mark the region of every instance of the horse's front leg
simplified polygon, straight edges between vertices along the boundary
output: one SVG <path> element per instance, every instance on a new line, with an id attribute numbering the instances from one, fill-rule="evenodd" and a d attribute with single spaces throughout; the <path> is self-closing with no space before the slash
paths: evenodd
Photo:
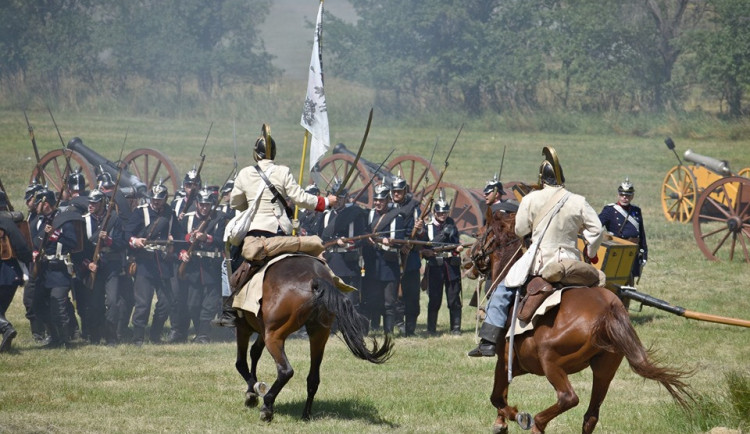
<path id="1" fill-rule="evenodd" d="M 491 403 L 497 410 L 497 417 L 493 425 L 493 434 L 506 434 L 508 430 L 507 420 L 515 420 L 517 413 L 517 408 L 508 406 L 508 392 L 509 384 L 507 380 L 507 352 L 503 354 L 498 355 L 494 375 L 494 379 L 493 390 L 490 399 Z"/>
<path id="2" fill-rule="evenodd" d="M 272 421 L 274 412 L 273 408 L 276 398 L 282 389 L 286 384 L 294 375 L 294 370 L 289 362 L 284 350 L 284 339 L 271 334 L 266 336 L 265 344 L 268 351 L 275 361 L 277 369 L 277 377 L 268 391 L 263 397 L 263 404 L 260 409 L 261 415 L 261 420 L 268 422 Z"/>
<path id="3" fill-rule="evenodd" d="M 248 407 L 256 407 L 258 404 L 258 398 L 262 396 L 266 393 L 267 385 L 262 382 L 258 382 L 257 377 L 257 366 L 265 345 L 264 341 L 259 334 L 250 349 L 251 363 L 249 381 L 247 382 L 248 388 L 246 392 L 246 396 L 245 405 Z"/>
<path id="4" fill-rule="evenodd" d="M 248 367 L 247 358 L 250 336 L 252 335 L 252 331 L 248 323 L 243 318 L 239 321 L 237 321 L 236 330 L 236 355 L 235 368 L 243 378 L 250 388 L 255 381 L 253 374 Z M 246 398 L 245 405 L 249 406 L 246 393 Z"/>

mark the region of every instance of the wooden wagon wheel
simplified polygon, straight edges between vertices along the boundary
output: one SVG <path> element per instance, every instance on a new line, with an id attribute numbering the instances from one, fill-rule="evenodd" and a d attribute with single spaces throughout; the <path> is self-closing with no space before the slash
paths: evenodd
<path id="1" fill-rule="evenodd" d="M 450 204 L 449 216 L 453 218 L 456 223 L 458 229 L 461 234 L 473 237 L 479 228 L 484 222 L 484 213 L 481 207 L 478 198 L 468 190 L 458 185 L 445 182 L 441 182 L 439 187 L 443 189 L 445 193 L 445 198 Z M 437 184 L 433 183 L 422 190 L 425 194 L 430 195 Z M 440 193 L 436 190 L 433 200 L 437 201 Z M 421 198 L 415 199 L 420 201 Z"/>
<path id="2" fill-rule="evenodd" d="M 401 177 L 406 180 L 407 184 L 412 192 L 422 191 L 427 184 L 436 182 L 439 176 L 439 172 L 432 166 L 428 160 L 416 155 L 402 155 L 394 159 L 386 165 L 390 173 L 394 175 L 401 173 Z"/>
<path id="3" fill-rule="evenodd" d="M 70 168 L 68 173 L 71 173 L 80 167 L 81 171 L 85 178 L 90 190 L 96 187 L 96 178 L 93 168 L 90 164 L 82 155 L 75 151 L 70 150 L 66 150 L 64 155 L 62 149 L 56 149 L 42 156 L 39 163 L 33 170 L 30 179 L 30 183 L 38 179 L 39 171 L 40 167 L 46 183 L 50 190 L 59 192 L 66 180 L 63 177 L 66 166 L 66 155 L 70 155 Z"/>
<path id="4" fill-rule="evenodd" d="M 735 254 L 750 264 L 750 179 L 735 176 L 726 177 L 716 181 L 707 187 L 700 196 L 693 219 L 694 235 L 699 247 L 706 257 L 711 260 L 719 260 L 723 259 L 734 260 Z M 719 253 L 722 250 L 729 253 Z"/>
<path id="5" fill-rule="evenodd" d="M 687 223 L 692 217 L 696 206 L 696 202 L 698 194 L 698 187 L 696 179 L 692 172 L 685 166 L 680 165 L 672 168 L 667 174 L 663 182 L 661 192 L 661 199 L 664 215 L 668 221 L 677 221 L 681 223 Z"/>
<path id="6" fill-rule="evenodd" d="M 738 176 L 748 178 L 750 178 L 750 167 L 747 167 L 742 169 L 738 172 Z"/>
<path id="7" fill-rule="evenodd" d="M 314 180 L 323 195 L 333 183 L 335 177 L 342 182 L 354 162 L 354 157 L 346 154 L 334 154 L 324 158 L 318 163 L 321 179 Z M 372 208 L 372 194 L 375 181 L 368 186 L 366 191 L 362 191 L 365 186 L 370 180 L 371 174 L 365 164 L 361 160 L 358 161 L 354 172 L 348 181 L 346 186 L 349 192 L 349 197 L 352 198 L 358 195 L 357 203 L 366 208 Z M 307 184 L 312 183 L 309 179 Z"/>
<path id="8" fill-rule="evenodd" d="M 174 193 L 180 186 L 180 173 L 177 168 L 166 155 L 159 151 L 153 149 L 141 148 L 133 151 L 123 158 L 123 162 L 127 164 L 128 171 L 139 178 L 141 181 L 147 185 L 147 191 L 150 191 L 151 187 L 161 179 L 164 184 L 171 188 L 170 192 Z"/>

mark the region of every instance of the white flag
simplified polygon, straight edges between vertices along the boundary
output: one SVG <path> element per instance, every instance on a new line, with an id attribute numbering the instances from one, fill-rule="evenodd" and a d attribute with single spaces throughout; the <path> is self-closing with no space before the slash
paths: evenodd
<path id="1" fill-rule="evenodd" d="M 317 17 L 313 47 L 309 71 L 309 77 L 306 97 L 301 118 L 301 124 L 312 136 L 310 147 L 310 171 L 327 151 L 330 145 L 329 129 L 326 102 L 323 84 L 322 55 L 320 49 L 320 39 L 322 32 L 323 1 L 321 1 Z"/>

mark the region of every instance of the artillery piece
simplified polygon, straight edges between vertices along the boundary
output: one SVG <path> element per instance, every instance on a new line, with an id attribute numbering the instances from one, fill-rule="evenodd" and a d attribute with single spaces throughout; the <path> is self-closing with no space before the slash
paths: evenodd
<path id="1" fill-rule="evenodd" d="M 445 197 L 451 204 L 449 215 L 454 219 L 460 232 L 471 236 L 483 222 L 483 197 L 477 197 L 468 190 L 458 185 L 442 181 L 439 186 L 434 185 L 440 174 L 429 161 L 418 155 L 400 155 L 382 165 L 371 162 L 362 157 L 357 161 L 355 173 L 350 179 L 347 186 L 350 196 L 357 197 L 357 202 L 365 208 L 372 207 L 373 186 L 381 182 L 389 183 L 392 178 L 399 174 L 405 179 L 415 200 L 419 201 L 438 187 L 445 191 Z M 343 179 L 354 162 L 357 155 L 340 142 L 332 149 L 332 154 L 320 160 L 318 166 L 321 179 L 316 180 L 320 189 L 324 190 L 332 183 L 334 178 Z M 374 175 L 374 181 L 369 182 Z"/>
<path id="2" fill-rule="evenodd" d="M 178 188 L 179 172 L 174 164 L 161 152 L 151 149 L 137 149 L 131 152 L 118 162 L 112 162 L 86 146 L 80 138 L 75 137 L 68 142 L 66 149 L 57 149 L 49 152 L 40 158 L 39 163 L 32 172 L 30 182 L 39 179 L 39 171 L 41 170 L 48 185 L 52 189 L 59 191 L 65 181 L 64 176 L 66 156 L 70 157 L 71 168 L 75 169 L 74 164 L 77 164 L 85 178 L 90 189 L 96 188 L 96 176 L 100 170 L 106 171 L 116 180 L 120 166 L 123 167 L 120 190 L 128 196 L 133 198 L 143 196 L 151 187 L 155 183 L 161 179 L 168 186 L 170 182 L 173 192 Z"/>
<path id="3" fill-rule="evenodd" d="M 685 223 L 692 220 L 695 239 L 699 247 L 706 257 L 711 260 L 727 259 L 732 261 L 738 248 L 744 261 L 750 263 L 750 177 L 750 168 L 745 168 L 736 173 L 732 172 L 728 162 L 698 154 L 688 149 L 683 157 L 694 165 L 684 165 L 675 150 L 674 142 L 668 137 L 664 143 L 676 156 L 679 164 L 671 169 L 667 174 L 661 187 L 661 198 L 663 210 L 667 220 Z M 721 254 L 720 249 L 728 246 L 728 254 Z"/>

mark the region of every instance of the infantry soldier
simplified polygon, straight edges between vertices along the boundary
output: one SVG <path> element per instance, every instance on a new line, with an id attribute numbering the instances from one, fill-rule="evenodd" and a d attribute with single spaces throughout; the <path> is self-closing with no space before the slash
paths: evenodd
<path id="1" fill-rule="evenodd" d="M 582 196 L 568 192 L 564 187 L 565 179 L 554 148 L 546 147 L 542 150 L 545 158 L 539 169 L 539 182 L 543 189 L 531 192 L 522 199 L 516 216 L 515 231 L 520 238 L 531 234 L 531 241 L 539 246 L 529 271 L 530 275 L 540 275 L 545 265 L 565 259 L 579 260 L 580 256 L 577 246 L 578 235 L 580 231 L 588 245 L 585 253 L 594 264 L 598 261 L 596 253 L 602 240 L 603 229 L 596 213 Z M 513 293 L 502 280 L 494 291 L 487 306 L 487 316 L 479 332 L 481 340 L 479 345 L 467 354 L 473 357 L 495 357 L 496 344 L 504 335 L 509 306 Z M 557 213 L 549 217 L 553 208 L 558 204 L 562 204 Z"/>
<path id="2" fill-rule="evenodd" d="M 23 295 L 23 302 L 26 312 L 25 316 L 29 320 L 33 340 L 39 344 L 43 343 L 46 336 L 45 325 L 40 316 L 34 309 L 34 299 L 35 279 L 28 279 L 25 285 Z M 30 225 L 37 221 L 37 205 L 35 202 L 35 194 L 45 187 L 35 182 L 33 182 L 25 189 L 24 199 L 28 212 L 26 219 Z"/>
<path id="3" fill-rule="evenodd" d="M 176 195 L 175 199 L 171 205 L 174 212 L 180 221 L 187 212 L 195 211 L 195 200 L 197 193 L 202 187 L 202 182 L 200 176 L 195 167 L 186 173 L 183 181 L 182 188 L 184 191 L 184 196 L 180 196 Z"/>
<path id="4" fill-rule="evenodd" d="M 397 315 L 397 302 L 400 273 L 399 264 L 400 250 L 396 244 L 391 243 L 391 239 L 404 239 L 404 219 L 399 209 L 390 209 L 390 191 L 386 185 L 380 184 L 374 188 L 373 200 L 374 204 L 368 215 L 369 233 L 380 233 L 385 232 L 386 236 L 380 236 L 376 239 L 371 239 L 368 247 L 363 252 L 365 263 L 365 277 L 363 283 L 363 296 L 364 311 L 371 321 L 371 328 L 378 328 L 381 314 L 383 318 L 383 329 L 386 334 L 392 334 Z"/>
<path id="5" fill-rule="evenodd" d="M 502 183 L 499 180 L 497 174 L 492 179 L 487 182 L 483 190 L 485 197 L 485 203 L 488 208 L 488 211 L 491 216 L 496 211 L 500 211 L 508 213 L 513 213 L 517 212 L 518 206 L 518 202 L 503 199 L 504 192 Z"/>
<path id="6" fill-rule="evenodd" d="M 6 313 L 15 295 L 17 288 L 22 285 L 28 277 L 28 269 L 33 259 L 32 251 L 14 220 L 4 215 L 0 215 L 0 339 L 0 353 L 9 351 L 13 340 L 17 335 L 17 331 L 6 317 Z M 0 212 L 8 211 L 9 205 L 5 191 L 0 190 Z M 22 220 L 22 215 L 17 216 Z"/>
<path id="7" fill-rule="evenodd" d="M 633 184 L 628 178 L 618 186 L 618 201 L 605 206 L 599 215 L 599 219 L 607 231 L 613 235 L 625 239 L 638 245 L 639 247 L 639 254 L 637 260 L 633 264 L 627 284 L 633 286 L 636 277 L 640 277 L 642 268 L 646 263 L 648 256 L 648 251 L 642 213 L 640 208 L 632 203 L 635 191 Z"/>
<path id="8" fill-rule="evenodd" d="M 401 298 L 398 304 L 398 309 L 396 319 L 399 329 L 406 336 L 411 336 L 415 334 L 417 319 L 420 312 L 420 306 L 419 302 L 420 290 L 419 286 L 421 262 L 418 250 L 407 244 L 402 247 L 400 287 Z M 419 202 L 413 199 L 409 192 L 406 180 L 397 175 L 392 181 L 391 192 L 394 208 L 398 209 L 403 218 L 405 237 L 420 236 L 423 230 L 423 222 L 420 216 Z M 405 319 L 402 329 L 401 323 Z"/>
<path id="9" fill-rule="evenodd" d="M 67 188 L 64 192 L 64 198 L 60 202 L 60 206 L 63 210 L 68 207 L 73 207 L 82 215 L 88 211 L 87 194 L 87 183 L 80 167 L 68 175 L 67 182 Z"/>
<path id="10" fill-rule="evenodd" d="M 219 312 L 221 307 L 221 267 L 223 260 L 223 233 L 227 218 L 226 214 L 213 210 L 217 199 L 209 190 L 204 188 L 197 193 L 197 211 L 187 213 L 182 221 L 186 240 L 191 245 L 196 244 L 189 253 L 189 246 L 179 252 L 179 259 L 186 264 L 179 267 L 183 270 L 182 278 L 188 290 L 186 310 L 178 309 L 180 317 L 174 321 L 180 337 L 187 336 L 187 329 L 191 319 L 196 329 L 195 343 L 208 343 L 211 322 Z"/>
<path id="11" fill-rule="evenodd" d="M 449 204 L 441 197 L 435 204 L 432 219 L 427 225 L 422 238 L 431 241 L 439 243 L 458 244 L 455 248 L 435 251 L 433 248 L 427 247 L 421 251 L 423 257 L 427 259 L 425 274 L 427 281 L 428 300 L 427 333 L 436 335 L 436 329 L 438 313 L 443 297 L 443 288 L 445 288 L 446 299 L 449 312 L 449 320 L 451 333 L 457 335 L 461 333 L 461 292 L 460 253 L 463 249 L 459 242 L 459 232 L 454 220 L 448 215 L 450 208 Z"/>
<path id="12" fill-rule="evenodd" d="M 338 195 L 339 200 L 336 207 L 325 211 L 321 220 L 320 236 L 324 242 L 338 239 L 336 246 L 327 249 L 323 255 L 332 271 L 346 283 L 356 288 L 362 289 L 362 272 L 364 265 L 361 249 L 364 240 L 351 241 L 347 239 L 364 234 L 366 230 L 366 224 L 367 212 L 356 204 L 347 202 L 348 190 L 340 184 L 338 180 L 332 184 L 330 192 Z M 346 294 L 352 302 L 356 309 L 360 310 L 360 291 L 352 291 Z"/>
<path id="13" fill-rule="evenodd" d="M 69 254 L 81 247 L 78 233 L 76 231 L 73 221 L 81 217 L 74 213 L 62 213 L 57 206 L 57 199 L 53 190 L 43 189 L 36 193 L 35 200 L 38 211 L 37 219 L 30 227 L 34 252 L 34 268 L 32 272 L 36 278 L 34 294 L 34 310 L 40 315 L 48 330 L 49 338 L 44 344 L 47 348 L 70 344 L 72 324 L 75 320 L 71 315 L 69 294 L 71 289 L 73 264 Z"/>
<path id="14" fill-rule="evenodd" d="M 142 346 L 154 292 L 157 296 L 157 302 L 154 312 L 149 336 L 152 343 L 160 343 L 164 324 L 175 306 L 171 280 L 174 274 L 173 267 L 175 259 L 171 243 L 175 240 L 182 240 L 184 235 L 174 213 L 166 204 L 168 189 L 161 182 L 150 189 L 150 202 L 137 208 L 128 224 L 129 246 L 135 259 L 135 280 L 134 284 L 135 304 L 132 318 L 133 334 L 133 344 Z"/>

